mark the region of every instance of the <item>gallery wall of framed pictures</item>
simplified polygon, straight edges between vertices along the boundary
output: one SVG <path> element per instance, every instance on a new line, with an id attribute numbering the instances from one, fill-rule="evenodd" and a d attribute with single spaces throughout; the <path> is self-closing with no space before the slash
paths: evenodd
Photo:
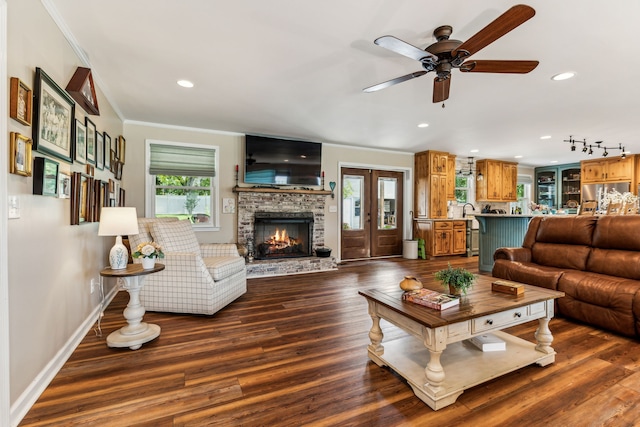
<path id="1" fill-rule="evenodd" d="M 89 115 L 99 115 L 98 102 L 90 69 L 79 67 L 66 88 L 62 89 L 43 69 L 36 67 L 32 91 L 30 86 L 17 77 L 10 78 L 9 116 L 23 126 L 31 127 L 31 138 L 18 132 L 9 132 L 9 173 L 33 178 L 33 194 L 71 200 L 71 226 L 99 221 L 101 208 L 105 206 L 125 206 L 125 191 L 120 184 L 125 160 L 126 142 L 123 136 L 113 137 L 103 130 L 99 129 Z M 102 175 L 109 174 L 100 180 L 95 171 Z M 81 108 L 88 114 L 80 117 Z"/>

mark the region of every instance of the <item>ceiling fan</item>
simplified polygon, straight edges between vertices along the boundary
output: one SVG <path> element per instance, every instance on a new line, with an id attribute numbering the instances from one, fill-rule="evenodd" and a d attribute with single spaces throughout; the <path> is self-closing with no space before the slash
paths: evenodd
<path id="1" fill-rule="evenodd" d="M 517 60 L 480 60 L 464 61 L 469 57 L 530 19 L 535 15 L 535 10 L 528 5 L 515 5 L 478 32 L 473 36 L 464 42 L 458 40 L 448 39 L 454 29 L 450 26 L 446 25 L 436 28 L 433 33 L 437 42 L 422 50 L 393 36 L 386 35 L 376 39 L 374 43 L 392 51 L 420 62 L 424 70 L 411 73 L 364 89 L 363 92 L 374 92 L 423 75 L 435 70 L 433 97 L 433 103 L 441 102 L 448 99 L 451 80 L 451 69 L 457 68 L 464 72 L 501 73 L 511 73 L 522 74 L 530 72 L 538 65 L 539 61 Z"/>

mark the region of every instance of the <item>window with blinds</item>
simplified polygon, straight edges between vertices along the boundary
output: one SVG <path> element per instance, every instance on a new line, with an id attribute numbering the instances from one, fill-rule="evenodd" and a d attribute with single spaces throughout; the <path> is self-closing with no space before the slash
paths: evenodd
<path id="1" fill-rule="evenodd" d="M 195 229 L 215 229 L 218 225 L 218 215 L 216 203 L 217 185 L 216 171 L 217 167 L 216 158 L 218 147 L 175 142 L 171 142 L 147 140 L 147 211 L 156 217 L 176 217 L 183 220 L 189 220 Z"/>

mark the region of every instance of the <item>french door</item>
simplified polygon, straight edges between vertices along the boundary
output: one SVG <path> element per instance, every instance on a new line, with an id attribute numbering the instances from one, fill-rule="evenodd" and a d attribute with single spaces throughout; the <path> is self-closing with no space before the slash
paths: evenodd
<path id="1" fill-rule="evenodd" d="M 342 168 L 341 173 L 342 205 L 341 260 L 398 255 L 402 255 L 403 229 L 403 172 L 349 168 Z"/>

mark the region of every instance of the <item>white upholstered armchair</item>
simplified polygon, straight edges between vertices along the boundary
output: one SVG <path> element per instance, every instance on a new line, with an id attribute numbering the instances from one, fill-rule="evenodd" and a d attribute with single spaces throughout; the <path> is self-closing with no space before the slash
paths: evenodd
<path id="1" fill-rule="evenodd" d="M 140 243 L 154 241 L 161 245 L 165 258 L 158 260 L 166 266 L 165 270 L 147 276 L 140 297 L 143 304 L 148 311 L 203 314 L 212 315 L 245 293 L 247 289 L 245 259 L 239 255 L 235 244 L 199 244 L 189 221 L 179 221 L 175 218 L 138 218 L 139 234 L 129 236 L 130 245 L 133 251 Z"/>

